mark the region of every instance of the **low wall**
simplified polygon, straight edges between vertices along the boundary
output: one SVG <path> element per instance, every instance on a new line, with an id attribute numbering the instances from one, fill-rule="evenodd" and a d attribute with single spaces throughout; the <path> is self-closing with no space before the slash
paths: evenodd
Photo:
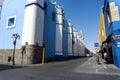
<path id="1" fill-rule="evenodd" d="M 42 49 L 42 47 L 38 46 L 31 45 L 27 46 L 24 46 L 24 50 L 23 52 L 23 48 L 19 49 L 15 49 L 15 55 L 14 60 L 15 58 L 15 64 L 30 64 L 41 63 Z M 12 64 L 13 56 L 13 49 L 0 49 L 0 63 L 7 64 Z"/>

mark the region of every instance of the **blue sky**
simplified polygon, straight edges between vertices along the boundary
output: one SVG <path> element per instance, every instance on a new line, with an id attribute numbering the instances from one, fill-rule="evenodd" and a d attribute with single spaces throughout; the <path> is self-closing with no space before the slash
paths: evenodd
<path id="1" fill-rule="evenodd" d="M 94 43 L 97 41 L 98 29 L 100 14 L 100 10 L 104 2 L 103 1 L 105 0 L 55 0 L 58 4 L 64 7 L 65 13 L 66 18 L 71 21 L 71 23 L 75 26 L 78 31 L 83 30 L 85 40 L 86 46 L 89 49 L 93 52 L 94 52 Z"/>

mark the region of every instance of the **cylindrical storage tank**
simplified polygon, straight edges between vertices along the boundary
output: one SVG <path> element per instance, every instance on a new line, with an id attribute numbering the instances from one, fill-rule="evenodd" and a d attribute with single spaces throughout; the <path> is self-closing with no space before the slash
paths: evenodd
<path id="1" fill-rule="evenodd" d="M 79 33 L 77 31 L 77 56 L 79 56 Z"/>
<path id="2" fill-rule="evenodd" d="M 69 21 L 68 23 L 68 56 L 71 56 L 69 57 L 73 56 L 72 51 L 72 25 Z"/>
<path id="3" fill-rule="evenodd" d="M 77 36 L 78 44 L 78 56 L 80 56 L 80 47 L 81 49 L 80 42 L 80 35 L 79 32 Z"/>
<path id="4" fill-rule="evenodd" d="M 43 38 L 43 33 L 44 19 L 44 9 L 43 11 L 44 4 L 44 0 L 28 0 L 28 4 L 26 5 L 25 12 L 24 22 L 23 31 L 22 41 L 22 45 L 25 45 L 27 41 L 28 45 L 36 45 L 34 44 L 39 43 L 40 46 L 42 46 Z"/>
<path id="5" fill-rule="evenodd" d="M 81 52 L 80 50 L 80 56 L 85 56 L 85 46 L 84 42 L 83 37 L 81 37 L 80 42 L 81 50 L 80 48 Z"/>
<path id="6" fill-rule="evenodd" d="M 85 47 L 84 38 L 82 30 L 81 29 L 79 36 L 79 41 L 80 39 L 79 45 L 80 43 L 80 49 L 79 56 L 85 56 Z"/>
<path id="7" fill-rule="evenodd" d="M 79 56 L 81 56 L 82 50 L 82 45 L 81 38 L 81 34 L 79 40 L 80 38 L 80 45 Z"/>
<path id="8" fill-rule="evenodd" d="M 73 54 L 76 58 L 77 54 L 77 31 L 73 26 Z"/>
<path id="9" fill-rule="evenodd" d="M 43 42 L 43 35 L 44 19 L 44 0 L 28 0 L 28 2 L 26 6 L 25 7 L 24 25 L 23 28 L 22 43 L 22 46 L 25 46 L 28 52 L 27 56 L 28 60 L 28 63 L 35 63 L 41 61 L 39 60 L 40 61 L 36 60 L 39 58 L 40 60 L 40 56 L 42 55 L 40 55 L 42 52 L 42 47 L 41 49 Z"/>
<path id="10" fill-rule="evenodd" d="M 63 33 L 62 34 L 63 30 L 62 32 L 63 24 L 63 8 L 60 6 L 56 5 L 56 9 L 57 13 L 56 11 L 57 16 L 56 19 L 57 17 L 56 21 L 57 19 L 56 24 L 56 47 L 55 51 L 56 49 L 55 54 L 56 58 L 61 60 L 63 56 L 62 43 L 62 39 L 63 35 L 62 37 Z"/>

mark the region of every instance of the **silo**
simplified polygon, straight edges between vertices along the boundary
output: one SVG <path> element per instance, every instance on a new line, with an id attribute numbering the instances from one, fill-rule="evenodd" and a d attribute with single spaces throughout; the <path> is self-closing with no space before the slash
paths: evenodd
<path id="1" fill-rule="evenodd" d="M 62 44 L 63 48 L 62 46 L 63 55 L 64 59 L 68 59 L 68 22 L 64 15 L 63 16 L 63 36 L 62 40 L 63 39 Z"/>
<path id="2" fill-rule="evenodd" d="M 81 44 L 81 51 L 80 56 L 85 56 L 85 46 L 83 42 Z"/>
<path id="3" fill-rule="evenodd" d="M 56 17 L 57 15 L 56 20 L 57 20 L 56 23 L 56 44 L 55 53 L 56 59 L 60 59 L 61 60 L 63 56 L 62 44 L 63 32 L 62 34 L 63 30 L 62 32 L 63 24 L 63 8 L 60 6 L 56 4 L 56 15 L 57 13 Z"/>
<path id="4" fill-rule="evenodd" d="M 26 62 L 24 62 L 28 64 L 33 63 L 37 63 L 41 61 L 42 45 L 43 47 L 42 43 L 43 45 L 43 35 L 44 19 L 44 0 L 28 0 L 28 2 L 26 6 L 25 5 L 25 9 L 24 24 L 23 29 L 22 42 L 23 49 L 24 47 L 26 50 Z"/>
<path id="5" fill-rule="evenodd" d="M 50 2 L 49 0 L 45 0 L 45 5 L 44 3 L 45 11 L 44 26 L 44 32 L 43 36 L 45 45 L 45 54 L 44 52 L 45 56 L 45 62 L 53 61 L 55 57 L 55 49 L 56 45 L 55 47 L 56 43 L 56 10 L 55 6 L 56 2 Z"/>
<path id="6" fill-rule="evenodd" d="M 77 54 L 77 31 L 73 26 L 73 56 L 75 56 L 76 58 Z"/>
<path id="7" fill-rule="evenodd" d="M 83 56 L 85 56 L 85 46 L 84 37 L 82 31 L 80 31 L 80 54 L 78 55 Z"/>
<path id="8" fill-rule="evenodd" d="M 78 32 L 77 37 L 77 49 L 78 57 L 80 54 L 80 47 L 81 49 L 80 42 L 80 34 Z"/>
<path id="9" fill-rule="evenodd" d="M 71 57 L 73 56 L 72 49 L 72 25 L 69 21 L 68 24 L 68 56 Z"/>

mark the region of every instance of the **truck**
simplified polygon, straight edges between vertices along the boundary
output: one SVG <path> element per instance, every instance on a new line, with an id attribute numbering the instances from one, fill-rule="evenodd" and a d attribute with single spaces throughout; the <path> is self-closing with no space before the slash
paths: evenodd
<path id="1" fill-rule="evenodd" d="M 107 53 L 107 60 L 106 58 L 107 63 L 108 63 L 112 64 L 111 63 L 120 68 L 120 1 L 118 0 L 105 0 L 104 3 L 103 7 L 102 7 L 101 11 L 99 26 L 98 37 L 98 41 L 100 45 L 100 51 L 98 51 L 102 53 L 102 57 L 104 58 L 104 54 Z"/>

